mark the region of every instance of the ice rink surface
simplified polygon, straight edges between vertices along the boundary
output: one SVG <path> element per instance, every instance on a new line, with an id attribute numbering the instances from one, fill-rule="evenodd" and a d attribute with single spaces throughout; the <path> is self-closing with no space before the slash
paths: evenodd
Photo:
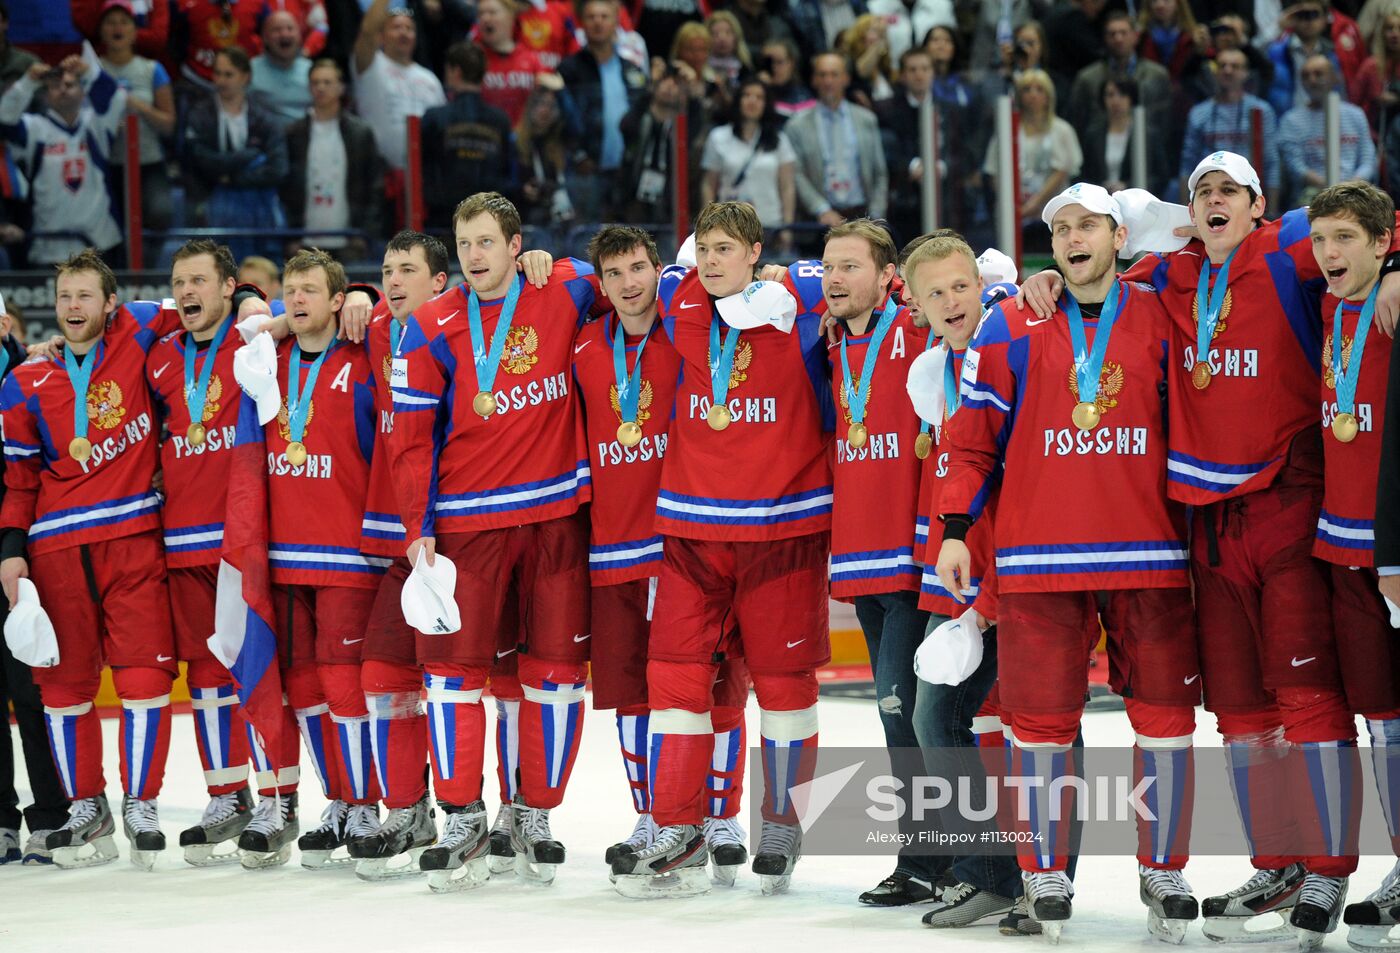
<path id="1" fill-rule="evenodd" d="M 567 846 L 568 858 L 551 887 L 530 887 L 507 875 L 471 892 L 434 896 L 420 878 L 378 885 L 359 882 L 350 869 L 306 872 L 294 857 L 288 866 L 255 873 L 234 866 L 198 870 L 183 863 L 178 831 L 198 821 L 206 801 L 189 715 L 177 715 L 160 809 L 169 847 L 151 874 L 129 865 L 125 837 L 117 833 L 120 860 L 95 869 L 74 871 L 7 865 L 0 868 L 0 953 L 70 953 L 195 950 L 282 953 L 578 951 L 748 953 L 897 950 L 924 947 L 944 951 L 1045 946 L 1040 938 L 1002 938 L 993 926 L 933 931 L 919 923 L 927 905 L 890 909 L 862 908 L 855 897 L 893 870 L 892 858 L 806 857 L 798 864 L 789 894 L 764 898 L 746 867 L 735 887 L 684 900 L 641 902 L 624 899 L 611 889 L 602 859 L 606 847 L 629 834 L 633 823 L 611 712 L 589 711 L 580 755 L 564 805 L 552 814 L 553 833 Z M 1078 867 L 1074 917 L 1064 931 L 1061 948 L 1072 952 L 1167 950 L 1147 934 L 1132 858 L 1088 857 Z M 857 746 L 882 744 L 874 702 L 824 697 L 820 705 L 823 744 Z M 1199 857 L 1185 871 L 1198 898 L 1231 889 L 1251 873 L 1245 859 Z M 1088 745 L 1129 745 L 1133 739 L 1124 712 L 1087 713 L 1083 727 Z M 302 762 L 301 829 L 314 827 L 324 805 L 314 771 Z M 1368 856 L 1351 882 L 1351 901 L 1374 890 L 1394 861 Z M 106 774 L 112 809 L 120 810 L 115 719 L 104 719 Z M 1197 740 L 1203 745 L 1218 745 L 1212 715 L 1198 711 Z M 488 753 L 487 804 L 495 816 L 494 754 Z M 1220 948 L 1200 935 L 1198 925 L 1186 937 L 1185 948 Z M 1344 926 L 1323 949 L 1346 951 Z M 756 740 L 757 707 L 750 703 L 750 741 Z M 1365 810 L 1378 810 L 1374 790 L 1366 791 Z M 1234 810 L 1233 805 L 1198 805 L 1197 809 Z M 1262 953 L 1287 947 L 1250 947 Z"/>

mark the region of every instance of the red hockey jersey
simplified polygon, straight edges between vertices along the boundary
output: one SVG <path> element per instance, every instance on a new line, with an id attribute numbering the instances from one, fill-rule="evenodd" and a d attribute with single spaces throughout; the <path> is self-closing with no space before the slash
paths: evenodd
<path id="1" fill-rule="evenodd" d="M 207 431 L 203 444 L 192 446 L 187 435 L 192 422 L 186 396 L 185 347 L 192 341 L 184 330 L 163 336 L 147 355 L 145 377 L 168 432 L 160 448 L 160 467 L 163 473 L 165 497 L 162 514 L 167 567 L 178 568 L 219 564 L 223 536 L 230 453 L 234 445 L 239 389 L 233 375 L 233 355 L 240 342 L 231 326 L 216 353 L 200 421 Z M 207 357 L 208 343 L 197 345 L 196 381 Z M 225 320 L 231 325 L 237 317 L 232 314 Z"/>
<path id="2" fill-rule="evenodd" d="M 377 447 L 383 452 L 376 452 L 371 465 L 370 482 L 361 534 L 361 550 L 368 554 L 393 557 L 404 555 L 406 547 L 404 526 L 399 514 L 399 502 L 395 491 L 388 442 L 394 423 L 392 384 L 394 361 L 391 344 L 391 325 L 395 320 L 389 310 L 387 300 L 381 297 L 374 309 L 365 340 L 365 347 L 374 377 L 374 410 Z M 401 324 L 400 343 L 407 324 Z"/>
<path id="3" fill-rule="evenodd" d="M 392 559 L 364 554 L 359 547 L 376 438 L 376 420 L 373 372 L 364 348 L 342 342 L 333 344 L 316 378 L 312 392 L 301 397 L 311 401 L 302 441 L 309 455 L 302 465 L 294 467 L 285 454 L 291 436 L 287 397 L 291 355 L 295 339 L 290 337 L 278 347 L 278 377 L 283 396 L 282 411 L 264 427 L 269 469 L 269 516 L 268 550 L 272 581 L 276 584 L 375 588 Z M 303 386 L 315 358 L 302 360 L 300 379 Z"/>
<path id="4" fill-rule="evenodd" d="M 1070 418 L 1079 396 L 1068 320 L 1062 306 L 1051 320 L 1036 319 L 1033 312 L 997 304 L 983 320 L 964 359 L 960 387 L 962 404 L 945 429 L 951 455 L 938 513 L 980 515 L 1002 463 L 1000 496 L 995 531 L 995 564 L 1001 593 L 1174 587 L 1187 585 L 1183 511 L 1167 498 L 1165 423 L 1160 391 L 1167 352 L 1167 318 L 1158 296 L 1143 286 L 1120 282 L 1120 307 L 1101 371 L 1098 402 L 1103 421 L 1092 431 L 1079 431 Z M 1099 322 L 1085 315 L 1091 339 Z"/>
<path id="5" fill-rule="evenodd" d="M 581 328 L 574 346 L 574 377 L 582 404 L 592 484 L 591 525 L 589 567 L 593 586 L 610 585 L 658 575 L 663 555 L 662 537 L 655 530 L 656 503 L 673 415 L 681 358 L 660 326 L 653 329 L 643 350 L 636 420 L 644 432 L 640 443 L 627 449 L 616 439 L 622 416 L 614 358 L 615 315 L 610 314 Z M 642 337 L 627 335 L 625 373 L 631 373 Z"/>
<path id="6" fill-rule="evenodd" d="M 1325 463 L 1324 496 L 1313 552 L 1320 559 L 1346 566 L 1374 566 L 1374 524 L 1392 342 L 1368 320 L 1364 328 L 1358 328 L 1363 303 L 1348 302 L 1344 305 L 1342 342 L 1334 341 L 1332 317 L 1338 302 L 1330 293 L 1323 297 L 1322 310 L 1325 332 L 1322 352 L 1321 419 Z M 1352 442 L 1339 441 L 1330 427 L 1338 411 L 1335 378 L 1331 361 L 1340 346 L 1343 366 L 1349 370 L 1358 333 L 1365 334 L 1365 346 L 1352 411 L 1359 423 L 1359 430 Z"/>
<path id="7" fill-rule="evenodd" d="M 574 337 L 593 304 L 595 288 L 591 267 L 579 260 L 556 261 L 550 283 L 542 290 L 524 283 L 494 384 L 497 409 L 491 419 L 484 419 L 471 408 L 478 389 L 468 317 L 468 287 L 462 284 L 435 298 L 412 316 L 400 345 L 405 378 L 394 382 L 394 428 L 390 441 L 393 477 L 409 544 L 420 536 L 498 528 L 565 517 L 589 501 L 589 465 L 582 456 L 582 422 L 571 381 Z M 502 300 L 481 302 L 482 334 L 488 347 L 500 316 Z"/>
<path id="8" fill-rule="evenodd" d="M 160 500 L 151 483 L 158 464 L 156 418 L 145 376 L 146 354 L 160 337 L 180 326 L 173 304 L 142 301 L 119 306 L 109 318 L 103 337 L 85 360 L 95 361 L 86 395 L 87 437 L 93 446 L 90 458 L 81 463 L 69 456 L 69 442 L 75 438 L 75 395 L 63 360 L 32 361 L 15 368 L 0 387 L 0 417 L 3 421 L 6 493 L 0 511 L 0 528 L 26 529 L 31 555 L 160 529 Z"/>
<path id="9" fill-rule="evenodd" d="M 837 410 L 834 464 L 831 552 L 831 596 L 847 602 L 857 596 L 919 589 L 921 570 L 916 558 L 913 528 L 918 502 L 920 463 L 914 451 L 920 422 L 904 390 L 910 363 L 922 353 L 930 331 L 915 326 L 907 310 L 901 307 L 883 342 L 870 382 L 864 422 L 868 431 L 863 447 L 852 447 L 848 435 L 852 420 L 847 396 L 839 341 L 828 346 L 832 391 Z M 859 381 L 880 312 L 878 308 L 863 336 L 844 335 L 852 388 Z"/>
<path id="10" fill-rule="evenodd" d="M 726 430 L 712 430 L 705 419 L 713 400 L 709 360 L 712 320 L 720 322 L 722 338 L 727 330 L 694 270 L 671 265 L 662 271 L 658 299 L 665 327 L 682 359 L 683 371 L 658 501 L 656 529 L 664 535 L 722 541 L 756 541 L 782 539 L 829 530 L 832 498 L 829 446 L 834 423 L 832 395 L 828 381 L 820 262 L 800 261 L 791 265 L 785 283 L 798 301 L 796 323 L 788 334 L 770 326 L 741 332 L 735 353 L 727 402 L 733 421 Z"/>

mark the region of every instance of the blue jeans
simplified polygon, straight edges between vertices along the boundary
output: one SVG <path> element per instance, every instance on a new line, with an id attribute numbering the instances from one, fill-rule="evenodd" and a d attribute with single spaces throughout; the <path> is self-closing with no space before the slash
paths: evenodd
<path id="1" fill-rule="evenodd" d="M 890 752 L 892 775 L 905 780 L 906 788 L 924 769 L 915 727 L 915 710 L 918 680 L 913 667 L 914 654 L 925 636 L 929 614 L 918 609 L 918 592 L 896 592 L 855 597 L 854 608 L 865 637 L 871 662 L 878 708 L 887 746 Z M 900 849 L 896 870 L 930 882 L 949 866 L 949 858 L 921 855 L 919 846 L 905 846 Z M 908 845 L 914 845 L 919 827 L 907 810 L 899 825 Z"/>

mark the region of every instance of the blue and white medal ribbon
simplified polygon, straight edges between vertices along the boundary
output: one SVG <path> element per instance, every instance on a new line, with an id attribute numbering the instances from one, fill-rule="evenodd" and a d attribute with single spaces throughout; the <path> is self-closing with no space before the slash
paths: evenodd
<path id="1" fill-rule="evenodd" d="M 287 389 L 288 397 L 288 429 L 290 440 L 286 450 L 287 461 L 294 467 L 300 467 L 306 462 L 308 452 L 303 440 L 308 422 L 315 384 L 321 368 L 329 354 L 337 348 L 339 342 L 333 342 L 310 364 L 304 385 L 300 381 L 302 363 L 299 343 L 293 343 L 289 369 Z"/>
<path id="2" fill-rule="evenodd" d="M 1191 370 L 1191 382 L 1196 389 L 1205 389 L 1211 383 L 1212 373 L 1209 362 L 1210 347 L 1218 326 L 1228 288 L 1228 280 L 1231 261 L 1238 250 L 1238 246 L 1226 259 L 1212 283 L 1210 275 L 1211 267 L 1208 261 L 1203 264 L 1199 278 L 1195 302 L 1197 315 L 1196 361 Z"/>
<path id="3" fill-rule="evenodd" d="M 654 322 L 637 346 L 634 366 L 629 374 L 626 365 L 626 332 L 619 318 L 614 332 L 613 349 L 615 377 L 618 397 L 618 405 L 621 422 L 617 431 L 617 441 L 626 448 L 634 447 L 642 441 L 643 434 L 638 417 L 643 351 L 655 327 Z"/>
<path id="4" fill-rule="evenodd" d="M 1098 405 L 1098 393 L 1101 374 L 1111 333 L 1119 311 L 1120 285 L 1115 280 L 1101 310 L 1092 350 L 1087 343 L 1085 324 L 1079 305 L 1072 295 L 1066 292 L 1064 308 L 1067 314 L 1074 356 L 1074 366 L 1078 395 L 1078 400 L 1072 413 L 1073 422 L 1081 431 L 1091 431 L 1097 427 L 1101 418 L 1101 411 Z"/>
<path id="5" fill-rule="evenodd" d="M 469 325 L 473 347 L 473 358 L 479 390 L 473 399 L 473 411 L 487 420 L 496 412 L 497 402 L 494 396 L 494 382 L 521 292 L 521 279 L 517 276 L 506 293 L 488 353 L 484 340 L 479 297 L 474 289 L 468 294 L 468 311 Z"/>
<path id="6" fill-rule="evenodd" d="M 187 336 L 183 346 L 184 360 L 184 392 L 190 423 L 185 436 L 191 447 L 197 448 L 203 445 L 206 437 L 206 429 L 203 423 L 208 391 L 219 348 L 235 320 L 235 315 L 230 314 L 221 324 L 210 342 L 203 362 L 196 378 L 196 361 L 198 346 L 192 335 Z"/>
<path id="7" fill-rule="evenodd" d="M 74 396 L 74 436 L 68 446 L 69 454 L 78 463 L 86 463 L 92 456 L 92 442 L 87 438 L 89 420 L 87 400 L 92 372 L 100 357 L 102 345 L 100 341 L 96 348 L 84 355 L 75 355 L 70 346 L 64 348 L 65 365 Z"/>
<path id="8" fill-rule="evenodd" d="M 868 429 L 864 421 L 872 378 L 879 356 L 880 347 L 898 312 L 898 304 L 891 294 L 871 336 L 865 355 L 859 380 L 853 384 L 852 375 L 847 353 L 847 342 L 849 335 L 843 335 L 840 342 L 840 353 L 843 375 L 843 390 L 846 397 L 852 423 L 847 431 L 847 441 L 851 447 L 860 448 L 867 442 Z"/>
<path id="9" fill-rule="evenodd" d="M 1352 345 L 1344 363 L 1343 332 L 1343 314 L 1345 302 L 1339 302 L 1334 312 L 1332 346 L 1332 369 L 1334 377 L 1338 412 L 1332 421 L 1331 430 L 1338 441 L 1348 443 L 1355 439 L 1361 427 L 1355 413 L 1355 398 L 1367 339 L 1374 312 L 1379 286 L 1378 281 L 1365 301 L 1354 332 Z"/>
<path id="10" fill-rule="evenodd" d="M 706 415 L 707 423 L 713 430 L 722 431 L 732 423 L 732 415 L 727 405 L 727 398 L 735 356 L 741 333 L 739 328 L 728 327 L 722 345 L 720 340 L 719 327 L 720 320 L 717 314 L 712 314 L 709 355 L 712 390 L 712 403 Z"/>

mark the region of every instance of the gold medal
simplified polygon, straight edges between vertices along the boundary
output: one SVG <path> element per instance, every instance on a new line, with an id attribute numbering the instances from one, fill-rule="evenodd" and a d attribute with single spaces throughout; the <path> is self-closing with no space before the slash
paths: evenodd
<path id="1" fill-rule="evenodd" d="M 1344 443 L 1349 443 L 1355 439 L 1359 431 L 1359 422 L 1353 414 L 1344 412 L 1336 415 L 1333 420 L 1331 426 L 1332 431 L 1337 440 Z"/>
<path id="2" fill-rule="evenodd" d="M 643 435 L 642 427 L 635 421 L 623 421 L 617 429 L 617 440 L 624 448 L 631 448 L 636 446 L 641 442 Z"/>
<path id="3" fill-rule="evenodd" d="M 286 449 L 285 454 L 289 463 L 294 467 L 300 467 L 304 465 L 308 457 L 308 451 L 304 443 L 298 441 L 294 441 L 289 443 Z"/>
<path id="4" fill-rule="evenodd" d="M 931 452 L 933 441 L 931 435 L 922 431 L 916 438 L 914 446 L 914 451 L 917 458 L 921 460 L 928 458 Z"/>
<path id="5" fill-rule="evenodd" d="M 706 416 L 707 423 L 714 431 L 722 431 L 729 427 L 732 421 L 732 415 L 726 405 L 716 404 L 711 406 Z"/>
<path id="6" fill-rule="evenodd" d="M 1083 431 L 1091 431 L 1099 425 L 1101 418 L 1101 412 L 1096 403 L 1086 402 L 1081 402 L 1076 404 L 1072 413 L 1072 420 L 1076 427 Z"/>
<path id="7" fill-rule="evenodd" d="M 187 442 L 193 447 L 198 448 L 204 444 L 206 436 L 206 428 L 200 423 L 196 423 L 191 424 L 187 430 Z"/>
<path id="8" fill-rule="evenodd" d="M 1208 387 L 1212 378 L 1212 372 L 1208 363 L 1204 361 L 1198 361 L 1193 367 L 1191 371 L 1191 380 L 1194 387 L 1200 391 Z"/>
<path id="9" fill-rule="evenodd" d="M 71 458 L 80 463 L 84 463 L 90 459 L 92 455 L 92 443 L 85 437 L 78 436 L 71 440 L 68 449 L 69 454 Z"/>
<path id="10" fill-rule="evenodd" d="M 493 394 L 487 391 L 477 392 L 473 400 L 472 406 L 475 413 L 484 418 L 488 418 L 496 412 L 497 406 L 497 402 Z"/>
<path id="11" fill-rule="evenodd" d="M 857 448 L 863 447 L 867 441 L 868 437 L 868 428 L 862 422 L 855 422 L 848 428 L 847 440 L 850 446 Z"/>

